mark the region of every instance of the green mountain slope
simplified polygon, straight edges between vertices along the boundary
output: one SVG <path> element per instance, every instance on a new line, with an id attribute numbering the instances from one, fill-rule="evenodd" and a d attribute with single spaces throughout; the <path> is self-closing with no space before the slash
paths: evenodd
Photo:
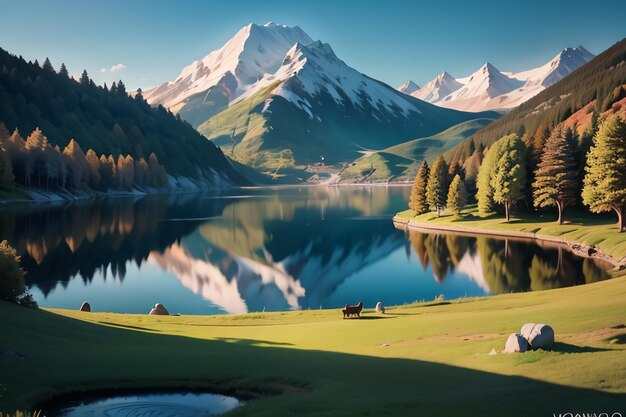
<path id="1" fill-rule="evenodd" d="M 598 104 L 598 111 L 603 112 L 620 97 L 614 94 L 615 89 L 626 82 L 626 39 L 623 39 L 560 81 L 540 93 L 490 125 L 479 131 L 445 154 L 448 160 L 456 158 L 464 160 L 469 157 L 470 142 L 473 140 L 476 145 L 483 144 L 487 146 L 506 134 L 517 132 L 521 134 L 528 132 L 532 134 L 540 127 L 546 127 L 550 129 L 569 118 L 573 114 L 595 100 Z"/>
<path id="2" fill-rule="evenodd" d="M 438 156 L 447 150 L 453 147 L 472 134 L 491 123 L 495 119 L 487 118 L 481 118 L 460 123 L 436 135 L 416 139 L 376 152 L 369 153 L 355 160 L 353 164 L 341 173 L 341 180 L 362 181 L 365 176 L 367 180 L 378 181 L 412 179 L 415 175 L 420 164 L 424 159 L 431 163 Z"/>
<path id="3" fill-rule="evenodd" d="M 10 131 L 17 129 L 25 136 L 38 127 L 43 131 L 52 145 L 58 145 L 63 149 L 73 137 L 84 150 L 93 149 L 97 154 L 130 155 L 135 159 L 146 158 L 154 152 L 169 174 L 214 180 L 216 175 L 230 183 L 247 184 L 248 180 L 236 170 L 219 148 L 204 138 L 188 124 L 162 107 L 152 108 L 139 96 L 132 98 L 128 96 L 123 85 L 110 90 L 95 85 L 86 75 L 78 82 L 68 77 L 66 73 L 56 73 L 52 67 L 41 67 L 0 49 L 0 119 Z"/>

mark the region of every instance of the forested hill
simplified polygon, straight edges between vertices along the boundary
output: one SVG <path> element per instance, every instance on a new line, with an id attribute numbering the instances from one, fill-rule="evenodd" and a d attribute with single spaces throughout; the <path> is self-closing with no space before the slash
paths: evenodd
<path id="1" fill-rule="evenodd" d="M 601 115 L 622 110 L 613 108 L 613 104 L 623 100 L 626 94 L 623 86 L 626 82 L 626 39 L 623 39 L 560 81 L 519 106 L 503 117 L 480 130 L 446 153 L 446 159 L 464 161 L 471 155 L 473 149 L 481 144 L 488 146 L 505 135 L 513 133 L 532 135 L 543 130 L 551 130 L 557 125 L 571 118 L 577 123 L 582 119 L 580 111 L 590 113 L 594 112 Z M 584 120 L 590 122 L 592 118 L 590 114 Z"/>
<path id="2" fill-rule="evenodd" d="M 11 132 L 15 129 L 26 135 L 38 128 L 46 135 L 50 143 L 63 149 L 73 137 L 83 149 L 93 149 L 97 154 L 112 155 L 115 159 L 120 155 L 131 155 L 135 160 L 148 159 L 153 152 L 169 174 L 197 178 L 212 179 L 216 173 L 228 181 L 238 184 L 247 184 L 248 180 L 237 171 L 219 149 L 190 126 L 162 107 L 154 108 L 147 104 L 140 95 L 134 98 L 129 97 L 122 81 L 110 88 L 97 86 L 84 71 L 78 82 L 70 78 L 64 65 L 56 71 L 48 60 L 42 65 L 25 61 L 22 57 L 17 57 L 0 48 L 0 119 Z"/>

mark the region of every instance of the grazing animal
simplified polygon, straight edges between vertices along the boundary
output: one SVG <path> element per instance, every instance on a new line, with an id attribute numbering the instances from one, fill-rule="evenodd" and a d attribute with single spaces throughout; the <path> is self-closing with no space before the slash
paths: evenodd
<path id="1" fill-rule="evenodd" d="M 380 313 L 384 314 L 385 312 L 385 308 L 382 304 L 381 302 L 377 302 L 375 309 L 377 313 Z"/>
<path id="2" fill-rule="evenodd" d="M 344 308 L 342 310 L 344 320 L 347 317 L 356 316 L 360 319 L 360 314 L 363 308 L 363 304 L 360 300 L 359 303 L 356 305 L 351 306 L 346 304 Z"/>

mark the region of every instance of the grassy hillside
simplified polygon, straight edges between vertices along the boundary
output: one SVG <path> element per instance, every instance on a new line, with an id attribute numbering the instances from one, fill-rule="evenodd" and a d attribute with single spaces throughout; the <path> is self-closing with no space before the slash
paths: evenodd
<path id="1" fill-rule="evenodd" d="M 474 141 L 476 145 L 480 144 L 489 145 L 506 134 L 514 133 L 535 132 L 539 126 L 544 126 L 550 129 L 567 119 L 576 112 L 595 100 L 597 104 L 597 111 L 603 112 L 610 108 L 612 103 L 622 98 L 615 95 L 615 89 L 626 82 L 626 39 L 623 39 L 563 79 L 516 108 L 503 117 L 469 137 L 458 146 L 446 153 L 446 158 L 450 160 L 457 157 L 464 161 L 469 155 L 470 141 Z"/>
<path id="2" fill-rule="evenodd" d="M 341 176 L 344 180 L 360 180 L 375 167 L 375 172 L 367 179 L 374 181 L 385 181 L 391 179 L 397 180 L 406 179 L 413 179 L 421 162 L 426 159 L 430 163 L 440 155 L 480 129 L 486 126 L 494 120 L 490 118 L 479 118 L 460 123 L 433 136 L 415 139 L 377 152 L 371 152 L 355 160 L 353 165 L 346 169 Z"/>
<path id="3" fill-rule="evenodd" d="M 43 132 L 52 146 L 58 145 L 63 149 L 73 137 L 85 152 L 92 148 L 97 154 L 130 155 L 136 160 L 143 157 L 147 160 L 153 151 L 170 174 L 196 177 L 207 174 L 210 168 L 240 184 L 249 182 L 236 171 L 218 148 L 204 138 L 188 124 L 162 107 L 152 108 L 139 96 L 132 98 L 128 96 L 123 84 L 110 89 L 97 86 L 85 74 L 79 83 L 64 73 L 57 73 L 53 67 L 41 67 L 0 49 L 0 119 L 11 132 L 17 128 L 25 138 L 38 126 Z"/>
<path id="4" fill-rule="evenodd" d="M 288 415 L 345 416 L 359 415 L 502 416 L 549 415 L 567 410 L 621 410 L 626 400 L 626 333 L 623 327 L 626 314 L 626 277 L 564 289 L 415 305 L 392 309 L 384 316 L 366 312 L 363 320 L 342 320 L 338 310 L 304 311 L 236 316 L 201 316 L 163 317 L 55 310 L 49 311 L 32 310 L 0 302 L 1 364 L 0 410 L 31 409 L 38 400 L 64 392 L 127 387 L 204 387 L 225 391 L 241 388 L 282 395 L 261 397 L 228 414 L 264 416 Z M 555 327 L 557 343 L 554 351 L 519 354 L 489 354 L 502 349 L 508 334 L 517 331 L 526 322 L 545 322 Z"/>

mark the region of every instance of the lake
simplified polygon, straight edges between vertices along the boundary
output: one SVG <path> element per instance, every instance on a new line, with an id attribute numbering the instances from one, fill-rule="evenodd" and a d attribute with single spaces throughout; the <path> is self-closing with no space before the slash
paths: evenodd
<path id="1" fill-rule="evenodd" d="M 238 314 L 250 312 L 334 308 L 361 301 L 370 309 L 379 301 L 386 305 L 397 305 L 436 298 L 441 295 L 446 299 L 548 289 L 583 284 L 610 278 L 609 265 L 576 256 L 563 247 L 539 245 L 528 241 L 406 232 L 395 228 L 391 219 L 396 212 L 406 208 L 410 187 L 356 186 L 352 187 L 294 187 L 241 189 L 216 193 L 164 195 L 91 201 L 38 204 L 10 205 L 0 208 L 0 239 L 8 239 L 21 256 L 27 282 L 37 302 L 44 307 L 78 309 L 83 301 L 89 301 L 93 311 L 146 314 L 155 303 L 163 303 L 170 313 L 193 314 Z"/>

